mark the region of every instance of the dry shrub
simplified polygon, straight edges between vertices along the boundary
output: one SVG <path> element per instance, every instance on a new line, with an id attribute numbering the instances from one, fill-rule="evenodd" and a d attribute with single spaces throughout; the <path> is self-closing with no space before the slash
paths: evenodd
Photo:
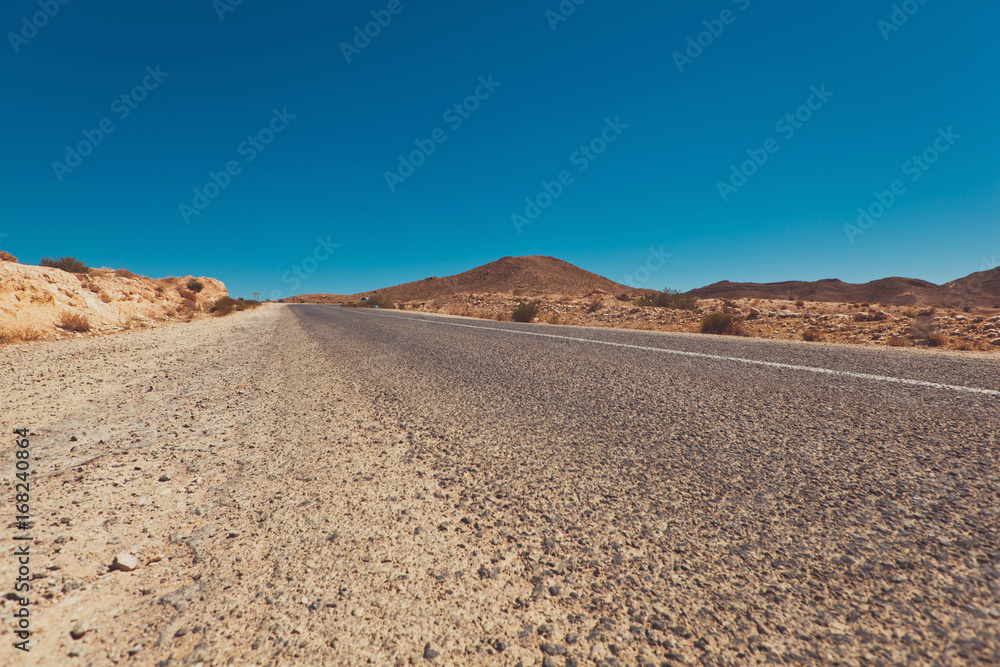
<path id="1" fill-rule="evenodd" d="M 193 292 L 187 289 L 179 287 L 177 290 L 182 299 L 186 301 L 196 301 L 196 294 Z"/>
<path id="2" fill-rule="evenodd" d="M 88 332 L 91 328 L 88 318 L 83 314 L 64 311 L 61 315 L 60 319 L 57 323 L 58 327 L 68 331 L 81 332 Z"/>
<path id="3" fill-rule="evenodd" d="M 941 333 L 936 332 L 928 335 L 926 339 L 928 347 L 941 347 L 947 343 L 947 338 Z"/>
<path id="4" fill-rule="evenodd" d="M 795 305 L 800 308 L 805 306 L 805 303 L 802 299 L 795 301 Z"/>
<path id="5" fill-rule="evenodd" d="M 538 314 L 540 309 L 540 305 L 538 301 L 531 301 L 519 303 L 512 312 L 511 319 L 516 322 L 528 323 L 533 322 L 535 318 Z"/>
<path id="6" fill-rule="evenodd" d="M 140 278 L 140 276 L 124 268 L 118 269 L 113 271 L 114 275 L 119 277 L 134 278 Z"/>
<path id="7" fill-rule="evenodd" d="M 891 336 L 887 342 L 888 345 L 894 347 L 901 347 L 908 346 L 909 343 L 907 339 L 899 336 Z"/>
<path id="8" fill-rule="evenodd" d="M 814 328 L 810 328 L 802 332 L 802 336 L 803 340 L 810 342 L 814 342 L 821 341 L 825 338 L 824 334 L 821 330 Z"/>
<path id="9" fill-rule="evenodd" d="M 553 313 L 548 320 L 548 324 L 555 325 L 559 325 L 562 323 L 561 319 L 558 314 Z"/>
<path id="10" fill-rule="evenodd" d="M 0 344 L 9 344 L 28 341 L 37 341 L 42 339 L 44 335 L 42 331 L 34 327 L 28 326 L 14 329 L 0 328 Z"/>
<path id="11" fill-rule="evenodd" d="M 598 299 L 591 302 L 588 307 L 587 310 L 588 313 L 595 313 L 602 309 L 603 304 L 601 300 Z"/>
<path id="12" fill-rule="evenodd" d="M 975 349 L 973 344 L 970 341 L 962 340 L 956 344 L 956 349 L 960 351 L 972 351 Z"/>
<path id="13" fill-rule="evenodd" d="M 17 263 L 18 261 L 17 257 L 6 251 L 0 250 L 0 261 L 3 261 Z"/>
<path id="14" fill-rule="evenodd" d="M 88 266 L 74 257 L 63 257 L 56 259 L 45 257 L 40 260 L 40 266 L 60 269 L 71 273 L 86 274 L 91 270 Z"/>
<path id="15" fill-rule="evenodd" d="M 741 319 L 729 313 L 717 312 L 713 312 L 704 316 L 701 321 L 700 332 L 705 334 L 742 336 L 746 334 Z"/>

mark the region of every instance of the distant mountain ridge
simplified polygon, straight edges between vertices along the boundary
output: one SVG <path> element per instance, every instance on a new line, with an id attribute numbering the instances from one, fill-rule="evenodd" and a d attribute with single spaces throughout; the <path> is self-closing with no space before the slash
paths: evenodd
<path id="1" fill-rule="evenodd" d="M 723 281 L 692 290 L 688 294 L 701 298 L 731 299 L 746 298 L 779 299 L 799 299 L 842 303 L 863 302 L 899 305 L 952 307 L 979 306 L 992 307 L 1000 303 L 1000 267 L 979 272 L 942 285 L 911 278 L 891 277 L 860 284 L 846 283 L 837 279 L 827 279 L 815 281 L 789 281 L 769 283 L 738 283 Z"/>
<path id="2" fill-rule="evenodd" d="M 652 290 L 629 287 L 550 256 L 527 256 L 523 257 L 506 257 L 452 276 L 430 278 L 352 295 L 320 294 L 301 295 L 283 300 L 295 303 L 330 303 L 355 301 L 378 293 L 398 302 L 421 301 L 447 297 L 459 293 L 508 293 L 520 297 L 533 297 L 548 294 L 580 298 L 595 292 L 636 296 Z M 977 306 L 993 307 L 1000 303 L 1000 267 L 979 272 L 941 285 L 913 278 L 889 277 L 861 284 L 847 283 L 837 279 L 760 283 L 723 281 L 693 290 L 687 293 L 700 298 L 731 299 L 745 298 L 788 299 L 850 303 L 866 302 L 899 305 L 952 307 Z"/>

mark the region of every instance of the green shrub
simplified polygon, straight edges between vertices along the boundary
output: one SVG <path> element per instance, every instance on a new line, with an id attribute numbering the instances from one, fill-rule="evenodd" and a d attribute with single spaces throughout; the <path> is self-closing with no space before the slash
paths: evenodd
<path id="1" fill-rule="evenodd" d="M 46 257 L 41 259 L 40 264 L 42 266 L 60 269 L 72 273 L 77 273 L 84 274 L 89 273 L 91 269 L 87 265 L 73 257 L 63 257 L 56 259 Z"/>
<path id="2" fill-rule="evenodd" d="M 746 335 L 742 324 L 742 320 L 731 314 L 720 312 L 713 312 L 705 315 L 702 319 L 700 331 L 702 333 L 720 335 Z"/>
<path id="3" fill-rule="evenodd" d="M 512 313 L 511 319 L 515 322 L 533 322 L 539 311 L 541 305 L 536 301 L 522 302 L 515 307 Z"/>
<path id="4" fill-rule="evenodd" d="M 187 288 L 192 292 L 197 293 L 201 291 L 204 287 L 203 283 L 195 279 L 193 279 L 187 282 Z"/>
<path id="5" fill-rule="evenodd" d="M 641 306 L 666 308 L 680 310 L 695 310 L 698 306 L 698 301 L 696 297 L 683 294 L 679 292 L 665 287 L 662 292 L 656 293 L 652 295 L 645 295 L 641 297 L 636 301 L 636 305 Z"/>

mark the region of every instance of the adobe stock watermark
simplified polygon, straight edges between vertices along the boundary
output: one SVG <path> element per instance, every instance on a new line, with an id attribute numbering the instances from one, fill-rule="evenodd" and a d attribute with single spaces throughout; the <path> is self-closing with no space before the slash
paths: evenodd
<path id="1" fill-rule="evenodd" d="M 325 263 L 330 257 L 335 249 L 339 248 L 341 244 L 332 242 L 330 235 L 325 238 L 321 237 L 316 237 L 316 245 L 311 253 L 302 259 L 299 263 L 294 265 L 288 270 L 284 272 L 281 279 L 283 284 L 288 285 L 290 290 L 294 292 L 318 270 L 321 264 Z M 285 291 L 275 289 L 270 294 L 270 300 L 276 301 L 286 296 Z"/>
<path id="2" fill-rule="evenodd" d="M 562 0 L 555 10 L 547 9 L 544 15 L 553 31 L 557 30 L 560 24 L 565 22 L 574 14 L 578 7 L 584 4 L 587 0 Z"/>
<path id="3" fill-rule="evenodd" d="M 775 137 L 770 137 L 763 142 L 762 148 L 747 149 L 746 154 L 750 157 L 738 166 L 733 164 L 727 181 L 717 181 L 716 186 L 723 202 L 728 202 L 730 196 L 738 192 L 783 146 Z M 785 141 L 791 140 L 795 135 L 828 101 L 834 94 L 826 89 L 825 84 L 821 84 L 818 89 L 815 85 L 810 88 L 811 93 L 805 103 L 778 119 L 773 127 Z"/>
<path id="4" fill-rule="evenodd" d="M 49 21 L 58 14 L 62 6 L 67 6 L 71 0 L 40 0 L 37 4 L 40 10 L 30 16 L 26 15 L 22 17 L 19 32 L 8 32 L 7 36 L 15 54 L 19 53 L 21 47 L 26 44 L 38 34 L 41 29 L 48 25 Z"/>
<path id="5" fill-rule="evenodd" d="M 565 169 L 560 171 L 552 181 L 543 180 L 540 184 L 541 189 L 533 196 L 526 197 L 524 201 L 526 205 L 523 211 L 513 213 L 510 218 L 518 234 L 523 233 L 523 227 L 532 224 L 571 186 L 575 183 L 575 176 L 571 170 Z M 621 122 L 617 115 L 614 119 L 606 118 L 604 126 L 598 135 L 587 143 L 582 145 L 569 156 L 568 160 L 578 173 L 584 173 L 630 126 Z"/>
<path id="6" fill-rule="evenodd" d="M 225 20 L 227 14 L 235 11 L 238 6 L 242 4 L 243 0 L 213 0 L 212 5 L 221 23 Z"/>
<path id="7" fill-rule="evenodd" d="M 889 19 L 880 19 L 876 24 L 885 41 L 888 42 L 890 38 L 894 33 L 899 31 L 909 20 L 913 16 L 926 4 L 928 0 L 905 0 L 901 3 L 892 5 Z"/>
<path id="8" fill-rule="evenodd" d="M 278 134 L 283 132 L 297 115 L 289 113 L 286 106 L 281 109 L 273 108 L 271 117 L 267 124 L 255 133 L 248 136 L 236 147 L 236 153 L 244 159 L 230 159 L 219 172 L 209 170 L 208 180 L 202 187 L 193 189 L 193 197 L 190 204 L 183 202 L 178 205 L 180 214 L 186 224 L 190 224 L 192 217 L 200 215 L 231 183 L 234 178 L 242 173 L 244 166 L 251 163 L 274 141 Z"/>
<path id="9" fill-rule="evenodd" d="M 887 190 L 883 191 L 876 190 L 873 194 L 874 200 L 866 206 L 862 206 L 857 209 L 858 216 L 854 223 L 844 223 L 844 231 L 850 244 L 854 244 L 857 237 L 862 235 L 889 211 L 899 199 L 907 193 L 908 189 L 905 180 L 897 179 L 891 182 Z M 901 170 L 911 183 L 915 183 L 940 159 L 941 155 L 949 151 L 961 137 L 950 126 L 946 129 L 938 127 L 938 135 L 930 145 L 920 153 L 914 155 L 902 165 Z"/>
<path id="10" fill-rule="evenodd" d="M 112 117 L 106 117 L 99 121 L 94 129 L 82 129 L 83 139 L 73 145 L 67 145 L 64 161 L 53 161 L 51 167 L 60 184 L 66 175 L 71 173 L 82 164 L 84 158 L 92 154 L 96 148 L 102 144 L 106 137 L 117 129 Z M 159 64 L 154 69 L 151 65 L 146 67 L 146 74 L 138 85 L 115 99 L 110 105 L 110 111 L 121 121 L 126 120 L 148 96 L 150 92 L 155 91 L 170 73 L 161 71 Z"/>
<path id="11" fill-rule="evenodd" d="M 385 9 L 373 10 L 369 13 L 373 19 L 362 26 L 355 26 L 353 40 L 349 42 L 341 42 L 339 46 L 348 64 L 352 62 L 353 57 L 362 53 L 371 43 L 374 39 L 381 35 L 382 31 L 390 25 L 394 18 L 404 11 L 405 6 L 401 0 L 390 0 Z"/>
<path id="12" fill-rule="evenodd" d="M 398 164 L 394 171 L 384 171 L 384 177 L 391 192 L 395 193 L 398 186 L 406 182 L 436 151 L 439 145 L 443 144 L 450 138 L 444 128 L 438 127 L 431 132 L 428 138 L 414 140 L 416 149 L 405 155 L 401 154 L 397 156 Z M 478 80 L 479 84 L 469 96 L 445 110 L 442 116 L 443 121 L 448 124 L 452 131 L 457 131 L 472 114 L 480 108 L 481 104 L 491 98 L 498 88 L 502 86 L 502 82 L 494 81 L 492 73 L 487 77 L 480 76 Z"/>
<path id="13" fill-rule="evenodd" d="M 739 15 L 733 9 L 727 8 L 722 10 L 717 18 L 709 19 L 701 22 L 705 29 L 692 36 L 688 35 L 686 47 L 683 52 L 676 51 L 671 55 L 680 74 L 684 72 L 684 68 L 692 64 L 706 52 L 725 31 L 728 26 L 734 23 Z M 751 0 L 731 0 L 738 8 L 740 12 L 744 12 L 751 6 Z"/>
<path id="14" fill-rule="evenodd" d="M 648 283 L 654 273 L 660 270 L 672 256 L 672 253 L 666 253 L 662 245 L 657 248 L 650 246 L 649 252 L 643 264 L 639 266 L 630 274 L 624 276 L 623 284 L 635 287 L 640 287 Z"/>

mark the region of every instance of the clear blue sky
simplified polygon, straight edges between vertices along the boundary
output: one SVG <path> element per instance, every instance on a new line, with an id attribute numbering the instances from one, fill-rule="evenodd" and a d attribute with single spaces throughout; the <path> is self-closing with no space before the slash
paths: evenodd
<path id="1" fill-rule="evenodd" d="M 686 289 L 723 279 L 763 281 L 836 277 L 855 282 L 899 274 L 943 282 L 996 264 L 1000 255 L 1000 43 L 996 38 L 1000 7 L 994 0 L 908 2 L 894 18 L 893 2 L 812 3 L 715 0 L 684 3 L 586 1 L 562 17 L 558 1 L 488 3 L 358 0 L 333 3 L 187 0 L 165 3 L 8 0 L 0 11 L 3 145 L 0 187 L 0 246 L 32 264 L 45 255 L 75 255 L 93 266 L 123 267 L 152 276 L 193 274 L 219 277 L 237 296 L 356 291 L 461 271 L 507 255 L 549 254 L 623 282 Z M 866 229 L 844 229 L 896 182 L 899 195 Z M 514 224 L 544 187 L 559 195 L 529 224 Z M 435 149 L 411 174 L 397 159 L 418 150 L 417 142 Z M 730 167 L 766 154 L 768 160 L 743 182 Z M 229 183 L 202 202 L 194 194 L 212 180 Z M 367 42 L 355 34 L 377 18 Z M 909 162 L 926 151 L 934 164 Z"/>

